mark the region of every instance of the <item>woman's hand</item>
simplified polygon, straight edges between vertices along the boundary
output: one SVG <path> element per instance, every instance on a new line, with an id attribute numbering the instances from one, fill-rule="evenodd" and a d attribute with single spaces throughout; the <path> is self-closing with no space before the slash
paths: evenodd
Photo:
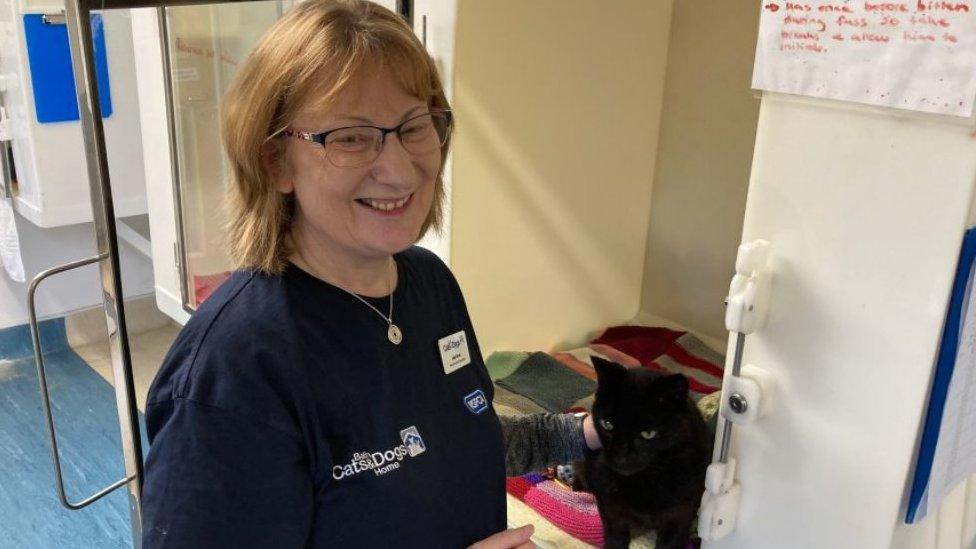
<path id="1" fill-rule="evenodd" d="M 591 450 L 597 450 L 602 448 L 602 444 L 600 440 L 599 435 L 595 427 L 592 414 L 587 414 L 583 421 L 583 429 L 584 437 L 587 447 Z"/>
<path id="2" fill-rule="evenodd" d="M 535 549 L 535 545 L 529 540 L 534 530 L 534 525 L 529 524 L 519 528 L 506 530 L 495 534 L 470 546 L 468 549 Z"/>

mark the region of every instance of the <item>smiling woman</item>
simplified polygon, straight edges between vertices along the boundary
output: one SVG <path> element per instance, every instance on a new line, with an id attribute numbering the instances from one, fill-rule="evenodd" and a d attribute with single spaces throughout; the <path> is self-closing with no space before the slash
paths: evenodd
<path id="1" fill-rule="evenodd" d="M 236 178 L 231 193 L 230 253 L 240 267 L 254 267 L 268 273 L 280 273 L 295 245 L 292 219 L 305 215 L 297 232 L 307 238 L 330 232 L 324 245 L 348 254 L 369 255 L 377 272 L 376 257 L 353 242 L 369 243 L 360 219 L 351 224 L 354 200 L 400 200 L 420 191 L 411 217 L 398 224 L 399 241 L 409 238 L 411 245 L 430 227 L 439 228 L 444 190 L 441 173 L 449 144 L 449 126 L 441 127 L 440 147 L 424 148 L 418 156 L 407 153 L 401 135 L 394 147 L 385 147 L 387 132 L 377 142 L 371 130 L 354 135 L 344 127 L 394 125 L 426 112 L 450 110 L 434 63 L 406 24 L 390 11 L 365 2 L 361 10 L 299 6 L 270 29 L 241 70 L 227 96 L 224 138 Z M 309 185 L 322 178 L 339 177 L 346 196 L 314 194 Z M 350 139 L 374 143 L 373 154 L 349 155 Z M 305 132 L 319 132 L 320 146 L 283 139 L 289 136 L 313 135 Z M 325 225 L 325 213 L 337 213 L 342 201 L 347 211 Z M 340 271 L 353 267 L 341 264 L 329 276 L 350 278 Z M 408 169 L 401 173 L 390 163 L 404 162 Z M 342 129 L 332 140 L 324 135 Z M 340 31 L 361 31 L 343 36 Z M 419 214 L 421 223 L 413 227 Z"/>
<path id="2" fill-rule="evenodd" d="M 506 532 L 505 473 L 581 457 L 586 444 L 583 418 L 548 413 L 503 426 L 490 404 L 494 393 L 459 286 L 450 270 L 435 254 L 414 245 L 420 237 L 440 224 L 444 163 L 450 144 L 452 116 L 433 62 L 409 27 L 393 13 L 364 0 L 306 0 L 268 30 L 244 65 L 227 95 L 223 133 L 235 179 L 229 188 L 229 250 L 238 270 L 196 311 L 172 347 L 151 388 L 146 411 L 150 443 L 144 490 L 144 547 L 341 547 L 356 546 L 523 547 L 532 529 Z"/>
<path id="3" fill-rule="evenodd" d="M 291 233 L 297 264 L 338 282 L 344 287 L 369 295 L 385 295 L 389 289 L 387 283 L 389 255 L 402 250 L 418 240 L 429 218 L 435 196 L 441 195 L 439 175 L 442 162 L 441 145 L 446 142 L 449 126 L 442 124 L 442 134 L 437 131 L 425 100 L 408 93 L 383 65 L 362 70 L 354 74 L 325 115 L 316 115 L 316 109 L 303 109 L 289 127 L 301 129 L 325 128 L 321 144 L 300 141 L 274 142 L 278 150 L 268 155 L 278 166 L 271 166 L 276 188 L 280 193 L 294 193 L 295 201 Z M 355 270 L 358 265 L 376 264 L 380 278 L 371 286 Z M 357 282 L 366 282 L 367 286 L 355 288 Z M 355 123 L 372 125 L 349 127 Z M 384 138 L 395 133 L 396 139 Z M 436 117 L 448 116 L 438 111 Z"/>

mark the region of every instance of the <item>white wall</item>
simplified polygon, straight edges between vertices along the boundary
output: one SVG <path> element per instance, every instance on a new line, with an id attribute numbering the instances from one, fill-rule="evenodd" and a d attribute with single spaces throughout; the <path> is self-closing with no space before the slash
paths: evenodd
<path id="1" fill-rule="evenodd" d="M 704 336 L 725 339 L 723 299 L 727 293 L 740 237 L 760 102 L 750 87 L 761 2 L 750 0 L 697 0 L 674 3 L 657 161 L 652 197 L 641 311 L 676 323 Z"/>
<path id="2" fill-rule="evenodd" d="M 577 0 L 505 1 L 461 0 L 458 4 L 454 86 L 457 127 L 454 152 L 451 261 L 466 296 L 483 351 L 498 349 L 548 349 L 583 343 L 601 326 L 628 320 L 638 311 L 671 16 L 671 1 L 622 0 L 608 3 Z"/>

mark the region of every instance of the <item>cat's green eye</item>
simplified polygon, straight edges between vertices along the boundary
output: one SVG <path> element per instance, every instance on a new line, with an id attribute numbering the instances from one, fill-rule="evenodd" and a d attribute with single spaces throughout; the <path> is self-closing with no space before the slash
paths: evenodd
<path id="1" fill-rule="evenodd" d="M 608 431 L 612 431 L 613 429 L 613 424 L 609 421 L 605 419 L 601 419 L 599 423 L 602 428 Z"/>
<path id="2" fill-rule="evenodd" d="M 642 431 L 641 434 L 642 438 L 649 440 L 654 438 L 658 435 L 656 430 L 650 430 L 648 431 Z"/>

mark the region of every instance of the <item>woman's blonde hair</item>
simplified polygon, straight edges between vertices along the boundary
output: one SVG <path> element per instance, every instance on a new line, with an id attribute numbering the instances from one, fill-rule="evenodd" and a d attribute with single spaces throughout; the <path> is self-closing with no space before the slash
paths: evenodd
<path id="1" fill-rule="evenodd" d="M 226 95 L 222 136 L 234 175 L 227 196 L 228 217 L 227 249 L 236 267 L 277 274 L 284 270 L 293 245 L 289 236 L 294 207 L 293 195 L 280 193 L 274 186 L 275 169 L 261 158 L 304 107 L 327 109 L 360 68 L 372 63 L 371 68 L 389 70 L 406 91 L 427 102 L 432 109 L 448 109 L 449 105 L 434 63 L 406 22 L 393 12 L 366 0 L 306 0 L 289 11 L 265 33 L 236 76 Z M 444 191 L 440 171 L 436 179 L 434 202 L 417 239 L 430 228 L 440 229 Z M 450 144 L 449 139 L 442 147 L 441 172 Z"/>

